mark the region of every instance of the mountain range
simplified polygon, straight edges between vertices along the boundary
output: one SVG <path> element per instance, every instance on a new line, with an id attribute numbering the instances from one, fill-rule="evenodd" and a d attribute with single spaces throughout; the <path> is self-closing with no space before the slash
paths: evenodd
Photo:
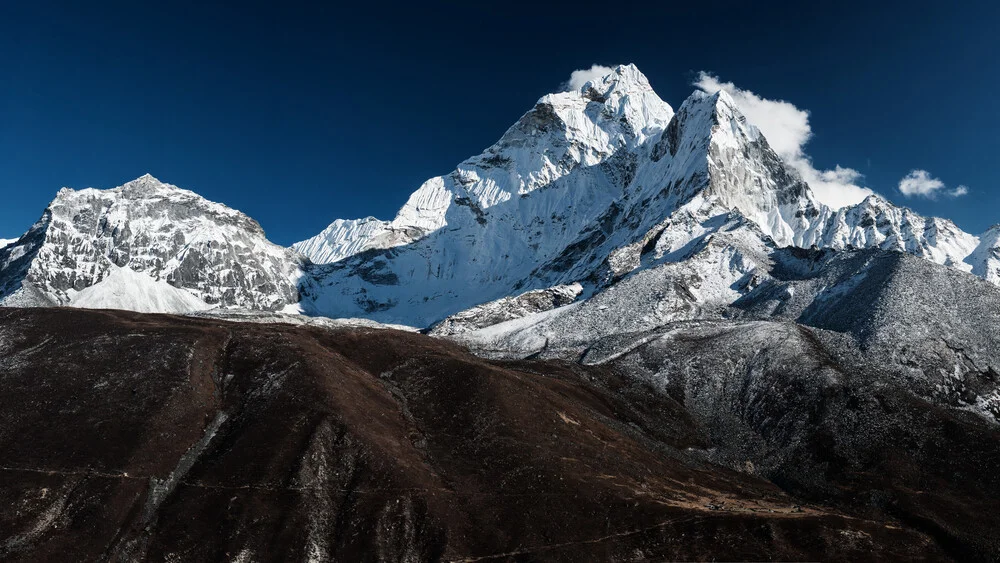
<path id="1" fill-rule="evenodd" d="M 727 93 L 694 93 L 675 111 L 657 96 L 639 70 L 628 64 L 576 91 L 544 95 L 497 143 L 448 174 L 427 180 L 392 219 L 337 220 L 321 233 L 288 249 L 270 243 L 257 223 L 245 215 L 147 175 L 112 190 L 61 190 L 36 224 L 19 239 L 0 250 L 0 304 L 91 304 L 145 311 L 178 312 L 215 307 L 294 312 L 331 317 L 361 317 L 424 328 L 478 305 L 531 292 L 579 283 L 579 301 L 592 297 L 624 278 L 663 264 L 684 262 L 691 250 L 725 230 L 745 233 L 759 248 L 814 247 L 842 250 L 869 248 L 906 252 L 1000 284 L 1000 226 L 974 237 L 946 219 L 926 218 L 875 195 L 856 205 L 834 210 L 818 201 L 803 179 L 776 155 L 756 126 L 748 122 Z M 704 303 L 732 302 L 747 291 L 726 285 L 697 295 Z M 734 281 L 757 266 L 749 263 L 728 274 Z M 115 280 L 134 273 L 130 285 Z"/>

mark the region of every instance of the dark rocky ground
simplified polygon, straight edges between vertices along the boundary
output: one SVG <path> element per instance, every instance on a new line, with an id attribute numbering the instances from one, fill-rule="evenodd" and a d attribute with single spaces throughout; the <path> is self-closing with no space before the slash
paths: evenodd
<path id="1" fill-rule="evenodd" d="M 456 561 L 807 560 L 989 560 L 998 558 L 1000 434 L 994 425 L 972 414 L 934 406 L 892 387 L 817 384 L 837 358 L 791 366 L 756 353 L 760 341 L 739 342 L 763 377 L 729 389 L 732 366 L 704 364 L 707 384 L 698 384 L 698 364 L 685 363 L 684 377 L 662 387 L 628 369 L 666 362 L 672 352 L 649 347 L 619 362 L 599 367 L 552 361 L 486 361 L 447 341 L 416 334 L 374 329 L 337 330 L 116 312 L 57 309 L 0 309 L 0 561 Z M 683 339 L 691 353 L 733 342 L 711 332 Z M 799 342 L 774 331 L 785 347 Z"/>

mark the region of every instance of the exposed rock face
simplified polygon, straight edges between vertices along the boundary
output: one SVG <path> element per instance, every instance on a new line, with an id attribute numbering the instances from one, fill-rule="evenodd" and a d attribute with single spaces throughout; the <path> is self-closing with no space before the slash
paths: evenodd
<path id="1" fill-rule="evenodd" d="M 498 358 L 551 357 L 601 364 L 641 345 L 679 321 L 736 318 L 791 322 L 848 335 L 854 354 L 905 383 L 915 394 L 942 405 L 969 410 L 1000 423 L 1000 384 L 994 374 L 1000 373 L 1000 288 L 969 274 L 903 253 L 872 249 L 860 251 L 809 250 L 794 248 L 775 249 L 762 234 L 743 218 L 731 217 L 689 243 L 682 261 L 654 263 L 651 255 L 649 265 L 586 300 L 543 313 L 525 315 L 515 320 L 450 335 L 480 354 Z M 489 304 L 479 309 L 494 310 L 498 305 Z"/>
<path id="2" fill-rule="evenodd" d="M 966 271 L 980 267 L 980 260 L 971 254 L 978 244 L 978 237 L 965 233 L 950 221 L 936 218 L 925 218 L 905 208 L 899 208 L 882 198 L 872 195 L 856 206 L 841 209 L 832 215 L 824 226 L 820 237 L 810 242 L 818 246 L 838 249 L 853 248 L 877 248 L 905 252 Z"/>
<path id="3" fill-rule="evenodd" d="M 437 338 L 388 330 L 323 328 L 62 309 L 0 309 L 0 451 L 2 455 L 0 554 L 5 561 L 92 560 L 473 560 L 477 559 L 590 560 L 743 560 L 990 559 L 997 555 L 998 433 L 975 415 L 938 410 L 887 381 L 848 376 L 824 351 L 827 344 L 789 323 L 699 325 L 603 367 L 550 362 L 487 362 Z M 620 374 L 626 365 L 635 375 L 652 365 L 648 380 Z M 745 361 L 730 363 L 718 350 L 729 349 Z M 772 479 L 794 493 L 784 493 L 764 478 Z"/>
<path id="4" fill-rule="evenodd" d="M 14 244 L 0 250 L 0 303 L 13 304 L 30 293 L 43 296 L 46 302 L 71 306 L 82 290 L 97 286 L 121 267 L 160 283 L 169 292 L 166 284 L 187 292 L 202 303 L 191 310 L 213 305 L 234 306 L 256 309 L 278 309 L 298 300 L 296 281 L 300 273 L 296 253 L 268 242 L 261 227 L 246 215 L 182 189 L 161 182 L 148 175 L 111 190 L 62 190 L 30 231 Z M 119 305 L 123 308 L 130 300 L 124 299 Z"/>
<path id="5" fill-rule="evenodd" d="M 981 463 L 998 455 L 993 445 L 1000 436 L 996 422 L 979 413 L 941 407 L 920 398 L 895 365 L 883 363 L 885 348 L 868 357 L 858 355 L 849 340 L 840 334 L 783 322 L 685 321 L 648 336 L 647 342 L 607 364 L 634 375 L 646 373 L 644 380 L 680 402 L 705 431 L 716 449 L 702 451 L 706 459 L 769 479 L 795 495 L 845 508 L 850 506 L 862 514 L 887 514 L 931 535 L 957 560 L 995 560 L 1000 550 L 996 510 L 1000 480 Z"/>

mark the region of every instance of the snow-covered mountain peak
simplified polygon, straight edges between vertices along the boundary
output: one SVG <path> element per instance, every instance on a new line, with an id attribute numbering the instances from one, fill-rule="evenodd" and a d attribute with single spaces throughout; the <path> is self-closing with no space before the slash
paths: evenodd
<path id="1" fill-rule="evenodd" d="M 137 198 L 144 197 L 155 194 L 170 192 L 174 190 L 188 192 L 176 186 L 162 182 L 148 173 L 136 179 L 126 183 L 120 187 L 122 194 L 128 197 Z"/>
<path id="2" fill-rule="evenodd" d="M 114 188 L 106 189 L 90 188 L 76 189 L 64 187 L 57 192 L 56 200 L 67 198 L 79 193 L 101 192 L 110 193 L 119 193 L 123 196 L 133 199 L 139 199 L 157 194 L 164 194 L 173 191 L 182 192 L 199 197 L 193 192 L 163 182 L 147 173 L 139 177 Z"/>
<path id="3" fill-rule="evenodd" d="M 618 66 L 609 74 L 586 83 L 577 91 L 568 93 L 582 99 L 588 104 L 601 104 L 600 117 L 608 121 L 615 120 L 622 121 L 633 130 L 625 132 L 635 135 L 635 141 L 640 142 L 666 127 L 673 115 L 673 109 L 657 95 L 650 85 L 648 79 L 632 64 Z M 554 100 L 566 94 L 553 94 L 542 99 Z"/>
<path id="4" fill-rule="evenodd" d="M 293 251 L 268 242 L 260 225 L 243 213 L 147 175 L 112 189 L 61 189 L 35 225 L 18 242 L 0 250 L 0 304 L 12 299 L 21 300 L 26 293 L 37 303 L 71 304 L 83 290 L 105 281 L 117 269 L 126 268 L 161 284 L 183 289 L 207 304 L 269 309 L 281 308 L 296 301 L 299 258 Z M 121 298 L 122 308 L 135 306 L 131 301 Z"/>
<path id="5" fill-rule="evenodd" d="M 159 180 L 148 173 L 140 177 L 116 187 L 107 189 L 89 188 L 76 190 L 69 188 L 60 189 L 49 208 L 70 215 L 77 214 L 81 209 L 89 208 L 94 212 L 110 212 L 118 220 L 142 217 L 153 219 L 149 214 L 155 212 L 161 221 L 182 221 L 193 215 L 202 213 L 226 222 L 234 222 L 255 236 L 264 237 L 264 231 L 256 221 L 245 214 L 220 203 L 213 202 L 192 191 Z"/>
<path id="6" fill-rule="evenodd" d="M 373 247 L 392 246 L 388 244 L 382 245 L 375 238 L 380 235 L 384 236 L 391 232 L 389 229 L 390 223 L 373 217 L 367 217 L 362 219 L 350 220 L 337 219 L 319 234 L 309 239 L 294 244 L 293 248 L 316 263 L 322 264 L 331 263 Z"/>
<path id="7" fill-rule="evenodd" d="M 620 65 L 604 77 L 589 82 L 576 91 L 552 93 L 543 97 L 483 153 L 460 163 L 454 172 L 425 181 L 410 197 L 392 221 L 380 223 L 362 220 L 336 222 L 317 236 L 293 246 L 316 263 L 328 263 L 362 250 L 385 249 L 411 243 L 446 227 L 453 229 L 468 225 L 474 232 L 490 223 L 490 215 L 507 222 L 516 239 L 534 236 L 527 226 L 570 211 L 558 208 L 578 201 L 592 207 L 596 200 L 606 204 L 619 196 L 635 174 L 636 163 L 633 152 L 662 133 L 673 116 L 673 109 L 655 94 L 644 75 L 633 65 Z M 596 174 L 611 174 L 616 194 L 590 180 L 579 186 L 570 179 L 576 175 L 590 177 Z M 543 198 L 528 201 L 529 196 L 557 185 L 562 187 Z M 573 210 L 583 218 L 594 209 L 583 212 L 578 208 Z"/>
<path id="8" fill-rule="evenodd" d="M 653 91 L 647 78 L 633 63 L 616 66 L 610 73 L 584 84 L 580 91 L 584 93 L 591 89 L 602 92 L 606 95 L 612 90 L 616 90 L 628 92 L 643 91 Z"/>
<path id="9" fill-rule="evenodd" d="M 963 269 L 978 268 L 962 262 L 980 241 L 946 221 L 925 219 L 874 196 L 859 205 L 834 211 L 817 200 L 808 184 L 771 147 L 761 130 L 746 118 L 728 92 L 693 92 L 674 113 L 633 65 L 625 65 L 574 90 L 546 95 L 483 154 L 464 161 L 452 173 L 427 180 L 409 199 L 392 221 L 364 220 L 334 222 L 325 232 L 295 247 L 317 263 L 341 262 L 316 272 L 316 284 L 307 288 L 302 310 L 332 316 L 362 316 L 422 326 L 487 300 L 579 282 L 588 296 L 635 272 L 658 264 L 686 260 L 695 245 L 716 236 L 720 217 L 730 217 L 757 246 L 877 247 L 908 252 Z M 740 268 L 731 282 L 749 273 Z"/>
<path id="10" fill-rule="evenodd" d="M 760 130 L 744 116 L 728 92 L 722 91 L 711 94 L 697 90 L 685 100 L 652 151 L 651 159 L 657 161 L 665 159 L 664 164 L 676 178 L 689 179 L 676 184 L 672 191 L 679 204 L 701 197 L 725 209 L 736 210 L 755 223 L 779 245 L 799 244 L 810 237 L 809 231 L 818 218 L 830 212 L 815 199 L 809 186 L 773 150 Z"/>
<path id="11" fill-rule="evenodd" d="M 578 90 L 548 94 L 539 99 L 535 106 L 510 128 L 496 145 L 487 150 L 487 154 L 497 154 L 502 148 L 527 147 L 568 143 L 595 154 L 581 154 L 585 161 L 588 156 L 598 159 L 623 145 L 635 146 L 666 127 L 673 115 L 673 109 L 654 92 L 645 76 L 633 65 L 621 65 L 603 77 L 587 82 Z"/>
<path id="12" fill-rule="evenodd" d="M 925 218 L 873 194 L 858 205 L 833 210 L 817 201 L 809 185 L 771 147 L 761 130 L 750 122 L 727 91 L 693 93 L 676 110 L 659 98 L 635 65 L 623 65 L 577 89 L 545 95 L 486 151 L 459 164 L 452 172 L 424 181 L 390 222 L 371 217 L 333 221 L 321 234 L 293 246 L 303 256 L 267 241 L 259 225 L 244 214 L 147 175 L 111 189 L 61 190 L 39 221 L 18 241 L 0 249 L 0 302 L 73 304 L 88 287 L 82 303 L 122 303 L 132 308 L 145 299 L 152 308 L 191 301 L 165 286 L 188 292 L 206 306 L 285 309 L 336 317 L 363 317 L 422 327 L 484 302 L 528 295 L 529 308 L 566 300 L 557 287 L 575 287 L 571 299 L 589 299 L 628 279 L 663 266 L 701 280 L 678 298 L 695 308 L 721 306 L 752 286 L 755 271 L 777 247 L 875 248 L 908 252 L 1000 283 L 1000 227 L 974 238 L 947 220 Z M 141 291 L 121 292 L 131 281 L 140 280 Z M 700 255 L 704 265 L 681 266 Z M 165 301 L 148 301 L 153 292 L 163 294 Z"/>

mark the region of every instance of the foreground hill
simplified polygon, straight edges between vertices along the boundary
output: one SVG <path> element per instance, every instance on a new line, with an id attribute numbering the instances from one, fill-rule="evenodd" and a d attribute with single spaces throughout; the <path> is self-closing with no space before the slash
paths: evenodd
<path id="1" fill-rule="evenodd" d="M 0 310 L 0 557 L 6 561 L 131 560 L 645 560 L 651 559 L 988 560 L 1000 556 L 1000 481 L 993 470 L 1000 462 L 1000 431 L 978 415 L 931 405 L 879 373 L 845 373 L 823 332 L 787 322 L 692 321 L 610 363 L 594 366 L 558 361 L 486 361 L 438 338 L 384 329 L 328 328 L 53 308 Z M 717 352 L 727 346 L 746 361 L 733 364 Z"/>

